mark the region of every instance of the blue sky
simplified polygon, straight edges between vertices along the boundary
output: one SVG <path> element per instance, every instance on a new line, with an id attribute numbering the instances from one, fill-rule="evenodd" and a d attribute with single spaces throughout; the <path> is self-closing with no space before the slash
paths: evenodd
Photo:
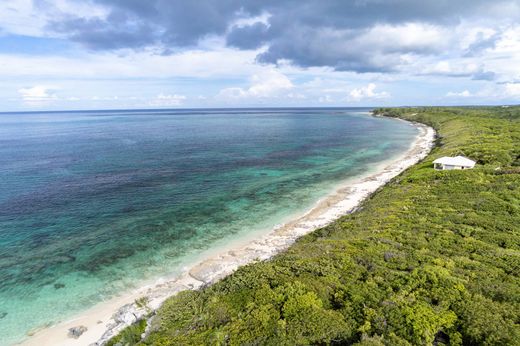
<path id="1" fill-rule="evenodd" d="M 208 107 L 303 106 L 388 106 L 411 105 L 520 104 L 520 24 L 520 1 L 448 0 L 352 0 L 304 1 L 246 0 L 192 1 L 160 0 L 2 0 L 0 6 L 0 111 L 75 109 Z"/>

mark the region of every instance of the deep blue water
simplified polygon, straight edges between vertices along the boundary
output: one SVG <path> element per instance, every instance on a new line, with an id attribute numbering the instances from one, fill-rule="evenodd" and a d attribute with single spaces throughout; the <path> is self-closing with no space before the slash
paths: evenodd
<path id="1" fill-rule="evenodd" d="M 260 230 L 268 230 L 297 212 L 305 210 L 342 180 L 362 173 L 379 162 L 404 152 L 418 131 L 404 122 L 367 116 L 364 109 L 299 109 L 251 110 L 224 110 L 116 111 L 0 114 L 0 335 L 6 344 L 21 340 L 29 329 L 62 320 L 120 292 L 153 278 L 174 273 L 191 258 L 220 242 Z"/>

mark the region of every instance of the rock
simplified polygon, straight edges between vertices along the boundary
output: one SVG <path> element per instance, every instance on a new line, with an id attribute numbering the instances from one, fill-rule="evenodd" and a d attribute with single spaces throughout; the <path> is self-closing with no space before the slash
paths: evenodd
<path id="1" fill-rule="evenodd" d="M 116 313 L 114 313 L 109 321 L 105 321 L 106 323 L 106 328 L 105 332 L 101 337 L 101 338 L 94 344 L 98 346 L 105 345 L 108 340 L 109 340 L 120 332 L 125 328 L 143 318 L 149 313 L 147 307 L 140 307 L 135 303 L 131 303 L 125 305 L 118 309 Z"/>
<path id="2" fill-rule="evenodd" d="M 190 276 L 196 280 L 200 281 L 206 284 L 213 282 L 217 279 L 223 276 L 227 275 L 229 270 L 225 264 L 218 260 L 207 260 L 194 267 L 189 271 Z"/>
<path id="3" fill-rule="evenodd" d="M 74 327 L 69 329 L 68 337 L 73 338 L 78 339 L 82 334 L 88 330 L 87 327 L 81 325 L 81 326 Z"/>
<path id="4" fill-rule="evenodd" d="M 137 318 L 134 312 L 136 311 L 135 307 L 131 304 L 127 304 L 118 310 L 112 317 L 117 324 L 120 324 L 129 325 L 137 321 Z"/>

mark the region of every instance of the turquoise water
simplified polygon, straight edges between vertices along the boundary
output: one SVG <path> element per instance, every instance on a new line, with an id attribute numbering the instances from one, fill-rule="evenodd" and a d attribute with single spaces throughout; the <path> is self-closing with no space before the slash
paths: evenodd
<path id="1" fill-rule="evenodd" d="M 262 110 L 236 110 L 115 111 L 0 114 L 0 332 L 2 343 L 10 344 L 23 339 L 29 330 L 60 321 L 124 290 L 138 286 L 147 280 L 174 273 L 198 254 L 220 243 L 261 230 L 268 230 L 297 212 L 305 210 L 342 180 L 364 173 L 370 167 L 406 150 L 417 133 L 415 128 L 403 122 L 366 116 L 363 109 L 284 109 Z"/>

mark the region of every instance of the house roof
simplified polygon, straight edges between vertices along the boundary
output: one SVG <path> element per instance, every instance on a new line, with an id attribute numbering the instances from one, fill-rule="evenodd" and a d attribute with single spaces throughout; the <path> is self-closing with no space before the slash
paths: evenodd
<path id="1" fill-rule="evenodd" d="M 461 156 L 458 156 L 454 157 L 442 157 L 437 159 L 432 162 L 446 165 L 461 166 L 468 166 L 472 167 L 474 166 L 476 162 L 465 157 Z"/>

